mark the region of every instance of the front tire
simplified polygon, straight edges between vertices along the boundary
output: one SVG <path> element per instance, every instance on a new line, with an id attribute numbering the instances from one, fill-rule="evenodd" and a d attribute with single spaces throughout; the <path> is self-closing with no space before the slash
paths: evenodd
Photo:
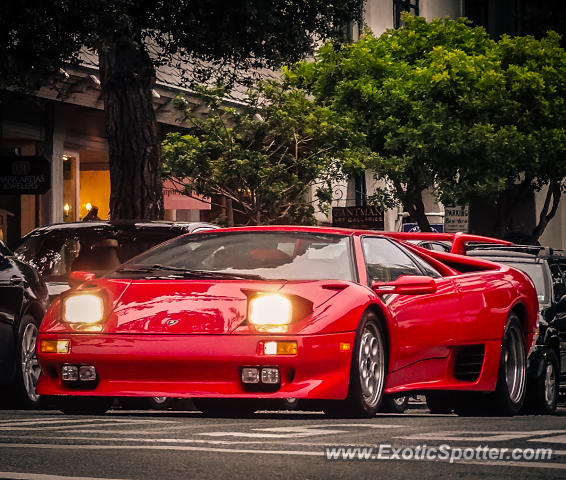
<path id="1" fill-rule="evenodd" d="M 383 401 L 386 371 L 386 344 L 382 324 L 374 312 L 366 311 L 359 325 L 351 362 L 349 389 L 347 398 L 343 401 L 328 401 L 323 409 L 328 416 L 339 417 L 369 418 L 374 416 L 380 408 Z"/>

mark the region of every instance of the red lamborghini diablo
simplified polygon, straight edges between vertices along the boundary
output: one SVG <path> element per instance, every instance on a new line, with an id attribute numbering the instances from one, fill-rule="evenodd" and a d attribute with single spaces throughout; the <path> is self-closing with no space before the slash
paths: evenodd
<path id="1" fill-rule="evenodd" d="M 333 228 L 281 226 L 222 229 L 177 237 L 135 258 L 101 279 L 85 272 L 72 274 L 76 286 L 53 302 L 42 323 L 38 340 L 38 356 L 42 371 L 37 388 L 41 395 L 56 396 L 60 408 L 67 413 L 106 411 L 113 397 L 136 396 L 192 397 L 199 408 L 206 412 L 254 410 L 260 400 L 291 398 L 316 400 L 328 414 L 344 416 L 373 416 L 380 407 L 385 395 L 401 396 L 411 392 L 449 392 L 449 398 L 463 406 L 480 405 L 502 414 L 514 414 L 521 408 L 525 394 L 527 345 L 531 345 L 539 306 L 535 289 L 526 275 L 514 269 L 472 257 L 426 250 L 402 240 L 404 235 Z M 468 241 L 498 241 L 458 233 L 450 238 L 460 247 Z"/>

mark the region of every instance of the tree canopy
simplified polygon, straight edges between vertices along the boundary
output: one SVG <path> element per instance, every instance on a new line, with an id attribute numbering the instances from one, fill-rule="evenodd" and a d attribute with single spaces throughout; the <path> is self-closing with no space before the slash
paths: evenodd
<path id="1" fill-rule="evenodd" d="M 358 116 L 360 130 L 367 134 L 368 144 L 375 154 L 366 164 L 379 177 L 388 179 L 390 192 L 418 222 L 423 231 L 430 229 L 422 200 L 422 190 L 431 189 L 446 203 L 467 203 L 478 198 L 491 200 L 501 211 L 518 202 L 503 202 L 504 194 L 517 182 L 523 186 L 515 190 L 523 196 L 548 185 L 550 197 L 540 223 L 531 235 L 538 237 L 555 211 L 550 198 L 559 199 L 561 189 L 556 187 L 566 175 L 565 135 L 566 115 L 566 54 L 559 44 L 560 36 L 551 32 L 540 40 L 529 37 L 503 37 L 495 42 L 482 28 L 470 26 L 467 20 L 440 19 L 431 21 L 404 15 L 405 27 L 386 32 L 377 39 L 367 31 L 360 41 L 349 45 L 325 44 L 318 53 L 315 62 L 302 62 L 287 71 L 288 80 L 311 91 L 319 102 L 341 112 L 348 111 Z M 506 235 L 505 224 L 509 212 L 504 212 L 495 233 Z"/>
<path id="2" fill-rule="evenodd" d="M 191 128 L 191 134 L 170 133 L 163 144 L 164 173 L 173 178 L 187 195 L 203 195 L 212 200 L 226 198 L 233 209 L 247 224 L 293 223 L 314 224 L 314 205 L 325 211 L 332 200 L 332 184 L 344 176 L 347 171 L 355 169 L 365 155 L 364 136 L 353 131 L 353 118 L 346 114 L 338 114 L 328 107 L 316 105 L 300 89 L 288 89 L 281 83 L 272 81 L 260 83 L 248 91 L 245 105 L 237 109 L 224 106 L 222 102 L 224 90 L 200 88 L 201 95 L 210 112 L 204 119 L 196 117 L 184 104 L 184 98 L 177 99 Z M 233 224 L 233 219 L 227 218 L 227 224 Z"/>
<path id="3" fill-rule="evenodd" d="M 4 0 L 0 17 L 0 88 L 17 88 L 30 91 L 57 79 L 61 68 L 69 62 L 78 62 L 81 49 L 86 48 L 98 52 L 109 147 L 111 183 L 111 218 L 159 218 L 162 214 L 160 159 L 160 138 L 151 101 L 151 92 L 155 79 L 155 68 L 165 63 L 183 70 L 187 84 L 196 79 L 200 80 L 215 71 L 229 72 L 232 78 L 251 68 L 274 67 L 298 59 L 312 51 L 317 42 L 340 35 L 344 26 L 360 16 L 363 3 L 358 0 L 342 0 L 338 2 L 323 0 L 240 0 L 236 2 L 217 0 L 45 0 L 41 2 L 26 0 Z"/>

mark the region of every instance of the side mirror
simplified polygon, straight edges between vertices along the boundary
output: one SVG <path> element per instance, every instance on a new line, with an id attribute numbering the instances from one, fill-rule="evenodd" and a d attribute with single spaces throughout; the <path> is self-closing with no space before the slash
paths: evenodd
<path id="1" fill-rule="evenodd" d="M 566 295 L 563 295 L 560 299 L 556 305 L 556 313 L 565 313 L 566 311 Z"/>
<path id="2" fill-rule="evenodd" d="M 68 283 L 71 288 L 76 288 L 82 284 L 94 280 L 97 276 L 93 273 L 82 271 L 74 271 L 70 273 L 68 279 Z"/>
<path id="3" fill-rule="evenodd" d="M 435 281 L 432 277 L 424 276 L 415 276 L 406 275 L 398 277 L 395 281 L 385 282 L 372 282 L 372 290 L 374 290 L 377 295 L 398 294 L 405 295 L 418 295 L 435 293 L 437 289 Z"/>

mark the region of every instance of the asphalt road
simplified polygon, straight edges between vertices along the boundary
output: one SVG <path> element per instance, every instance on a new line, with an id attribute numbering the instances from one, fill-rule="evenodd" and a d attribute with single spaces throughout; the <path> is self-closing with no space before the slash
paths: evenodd
<path id="1" fill-rule="evenodd" d="M 360 479 L 455 478 L 459 479 L 476 478 L 518 479 L 523 478 L 566 478 L 566 408 L 560 408 L 557 416 L 519 416 L 511 418 L 463 417 L 452 415 L 431 415 L 422 406 L 398 415 L 381 414 L 370 420 L 339 420 L 326 418 L 323 414 L 300 412 L 261 412 L 248 419 L 208 418 L 197 412 L 165 412 L 112 410 L 103 416 L 66 416 L 55 411 L 0 411 L 0 479 L 50 480 L 55 478 L 140 479 L 324 479 Z M 333 455 L 369 456 L 368 460 L 329 460 L 326 454 Z M 553 449 L 551 458 L 536 459 L 537 449 Z M 358 450 L 326 450 L 347 445 Z M 445 458 L 434 458 L 431 452 L 444 452 Z M 489 454 L 501 456 L 501 460 L 490 459 Z"/>

